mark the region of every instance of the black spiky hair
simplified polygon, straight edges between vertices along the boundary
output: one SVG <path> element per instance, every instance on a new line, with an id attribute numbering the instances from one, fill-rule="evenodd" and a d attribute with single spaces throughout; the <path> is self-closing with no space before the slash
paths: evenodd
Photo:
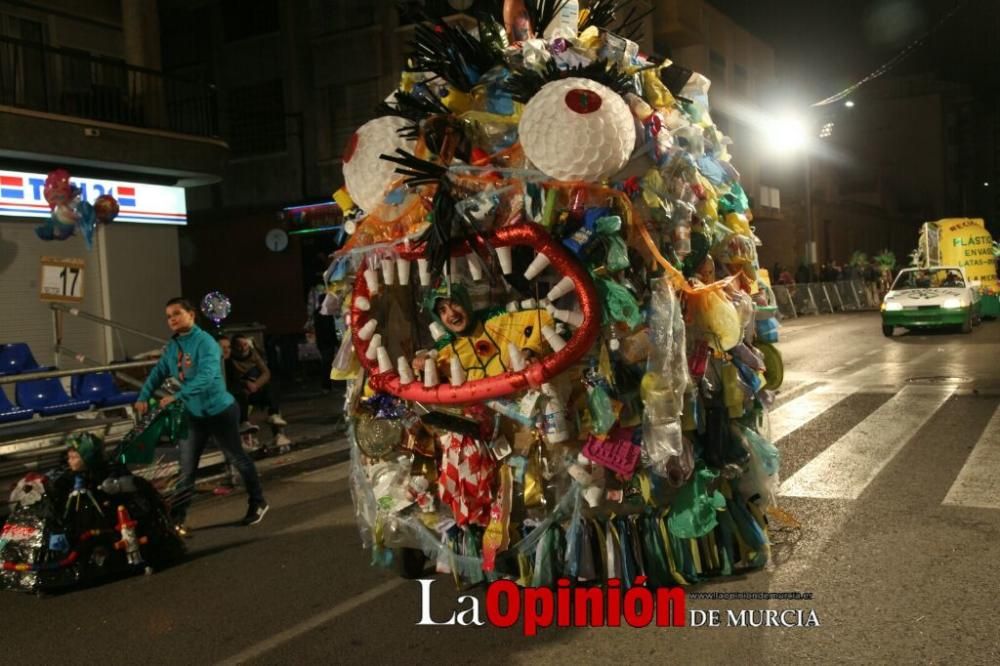
<path id="1" fill-rule="evenodd" d="M 564 70 L 559 68 L 553 59 L 546 62 L 543 70 L 521 69 L 514 71 L 503 84 L 504 89 L 518 102 L 526 103 L 547 83 L 567 78 L 575 77 L 591 79 L 606 86 L 621 95 L 636 91 L 633 76 L 623 71 L 605 59 L 598 59 L 586 65 L 571 67 Z"/>
<path id="2" fill-rule="evenodd" d="M 470 92 L 483 74 L 502 62 L 494 47 L 481 41 L 460 27 L 450 25 L 441 19 L 431 20 L 425 16 L 425 20 L 415 25 L 415 38 L 411 44 L 413 51 L 406 65 L 406 71 L 428 71 L 434 73 L 454 88 L 464 92 Z"/>
<path id="3" fill-rule="evenodd" d="M 393 104 L 384 101 L 377 106 L 376 111 L 379 116 L 397 116 L 409 121 L 406 125 L 399 129 L 397 133 L 405 138 L 414 139 L 419 137 L 421 122 L 435 115 L 446 115 L 451 112 L 440 101 L 437 97 L 429 93 L 422 93 L 418 90 L 411 92 L 397 90 L 393 95 Z"/>

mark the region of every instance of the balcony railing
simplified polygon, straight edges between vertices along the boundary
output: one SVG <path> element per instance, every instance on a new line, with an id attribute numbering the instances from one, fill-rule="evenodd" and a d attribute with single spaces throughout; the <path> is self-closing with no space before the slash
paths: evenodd
<path id="1" fill-rule="evenodd" d="M 0 36 L 0 105 L 9 106 L 130 126 L 210 137 L 217 136 L 217 96 L 215 87 L 204 83 L 172 78 L 154 70 L 132 66 L 119 59 L 94 56 L 70 49 L 57 48 Z"/>

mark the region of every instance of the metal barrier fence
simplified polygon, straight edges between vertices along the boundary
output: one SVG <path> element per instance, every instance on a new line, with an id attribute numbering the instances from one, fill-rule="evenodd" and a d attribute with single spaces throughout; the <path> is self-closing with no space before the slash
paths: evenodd
<path id="1" fill-rule="evenodd" d="M 834 282 L 822 282 L 772 286 L 779 311 L 784 318 L 794 318 L 805 315 L 856 311 L 875 310 L 879 308 L 882 296 L 876 283 L 857 280 L 842 280 Z"/>

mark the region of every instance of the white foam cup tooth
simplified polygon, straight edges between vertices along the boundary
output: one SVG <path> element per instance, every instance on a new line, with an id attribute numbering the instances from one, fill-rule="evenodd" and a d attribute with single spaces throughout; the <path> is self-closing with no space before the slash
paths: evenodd
<path id="1" fill-rule="evenodd" d="M 526 363 L 524 357 L 520 348 L 513 343 L 508 342 L 508 353 L 512 369 L 516 372 L 522 371 L 525 367 Z"/>
<path id="2" fill-rule="evenodd" d="M 409 284 L 411 269 L 411 262 L 408 260 L 401 257 L 396 257 L 396 265 L 399 278 L 399 284 L 405 286 Z"/>
<path id="3" fill-rule="evenodd" d="M 364 272 L 364 276 L 370 295 L 374 295 L 378 293 L 379 289 L 379 282 L 378 273 L 373 269 L 368 268 Z"/>
<path id="4" fill-rule="evenodd" d="M 564 322 L 570 326 L 575 328 L 579 328 L 582 325 L 584 318 L 582 313 L 574 310 L 563 310 L 559 309 L 551 313 L 555 319 Z"/>
<path id="5" fill-rule="evenodd" d="M 483 275 L 482 268 L 478 260 L 475 256 L 471 254 L 467 256 L 467 262 L 470 275 L 473 281 L 478 281 L 482 279 Z"/>
<path id="6" fill-rule="evenodd" d="M 543 271 L 549 266 L 550 262 L 547 256 L 543 254 L 537 254 L 532 261 L 524 273 L 524 277 L 529 280 L 533 280 Z"/>
<path id="7" fill-rule="evenodd" d="M 382 275 L 384 283 L 388 286 L 395 284 L 395 262 L 391 259 L 382 259 L 381 262 Z"/>
<path id="8" fill-rule="evenodd" d="M 357 308 L 363 311 L 369 311 L 371 307 L 371 304 L 369 299 L 363 296 L 359 296 L 354 299 L 354 303 Z"/>
<path id="9" fill-rule="evenodd" d="M 369 341 L 375 333 L 377 328 L 378 322 L 374 318 L 365 323 L 357 333 L 362 340 Z"/>
<path id="10" fill-rule="evenodd" d="M 429 357 L 424 360 L 424 383 L 425 387 L 430 388 L 436 387 L 439 383 L 439 380 L 436 363 L 435 359 Z"/>
<path id="11" fill-rule="evenodd" d="M 508 275 L 512 273 L 512 252 L 511 247 L 506 246 L 504 247 L 499 247 L 495 248 L 502 272 L 504 275 Z"/>
<path id="12" fill-rule="evenodd" d="M 440 323 L 435 321 L 429 324 L 429 328 L 432 338 L 436 342 L 446 335 L 446 331 Z"/>
<path id="13" fill-rule="evenodd" d="M 530 298 L 521 301 L 521 308 L 526 310 L 533 309 L 537 308 L 537 300 Z"/>
<path id="14" fill-rule="evenodd" d="M 561 279 L 547 294 L 547 299 L 552 302 L 556 301 L 559 298 L 574 291 L 575 285 L 573 281 L 570 277 L 566 276 Z"/>
<path id="15" fill-rule="evenodd" d="M 382 335 L 376 332 L 372 337 L 365 355 L 368 360 L 376 360 L 377 356 L 377 349 L 382 347 Z"/>
<path id="16" fill-rule="evenodd" d="M 585 488 L 582 494 L 589 507 L 594 508 L 598 507 L 601 503 L 603 493 L 603 489 L 599 486 L 593 485 Z"/>
<path id="17" fill-rule="evenodd" d="M 466 373 L 461 363 L 460 359 L 456 356 L 452 356 L 450 359 L 450 382 L 452 386 L 460 386 L 465 383 L 466 377 Z"/>
<path id="18" fill-rule="evenodd" d="M 383 347 L 379 347 L 377 351 L 379 373 L 391 372 L 393 368 L 392 362 L 387 350 Z"/>
<path id="19" fill-rule="evenodd" d="M 431 282 L 428 263 L 428 259 L 417 259 L 418 267 L 418 275 L 421 286 L 429 286 Z"/>
<path id="20" fill-rule="evenodd" d="M 397 360 L 397 372 L 400 378 L 401 385 L 406 385 L 411 383 L 415 380 L 410 362 L 406 358 L 405 356 L 399 356 Z"/>
<path id="21" fill-rule="evenodd" d="M 506 311 L 509 313 L 513 313 L 519 311 L 518 303 L 515 301 L 509 301 L 506 306 Z"/>
<path id="22" fill-rule="evenodd" d="M 556 332 L 551 326 L 542 326 L 542 332 L 543 336 L 546 340 L 554 352 L 559 352 L 566 346 L 566 342 Z"/>

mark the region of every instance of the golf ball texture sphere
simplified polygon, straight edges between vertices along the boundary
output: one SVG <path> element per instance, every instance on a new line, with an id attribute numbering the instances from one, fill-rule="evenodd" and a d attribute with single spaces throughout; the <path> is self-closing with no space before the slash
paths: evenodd
<path id="1" fill-rule="evenodd" d="M 397 164 L 379 158 L 381 154 L 392 155 L 399 147 L 412 153 L 414 141 L 399 136 L 396 131 L 408 124 L 407 120 L 394 116 L 384 116 L 370 121 L 361 126 L 350 138 L 343 157 L 343 173 L 347 189 L 352 199 L 364 210 L 370 212 L 383 201 L 385 191 L 398 176 L 394 172 Z"/>
<path id="2" fill-rule="evenodd" d="M 536 167 L 550 177 L 565 181 L 595 181 L 609 177 L 623 168 L 628 160 L 636 140 L 635 126 L 631 112 L 622 97 L 609 88 L 592 80 L 583 78 L 568 78 L 546 84 L 525 106 L 519 125 L 520 140 L 526 155 Z"/>

